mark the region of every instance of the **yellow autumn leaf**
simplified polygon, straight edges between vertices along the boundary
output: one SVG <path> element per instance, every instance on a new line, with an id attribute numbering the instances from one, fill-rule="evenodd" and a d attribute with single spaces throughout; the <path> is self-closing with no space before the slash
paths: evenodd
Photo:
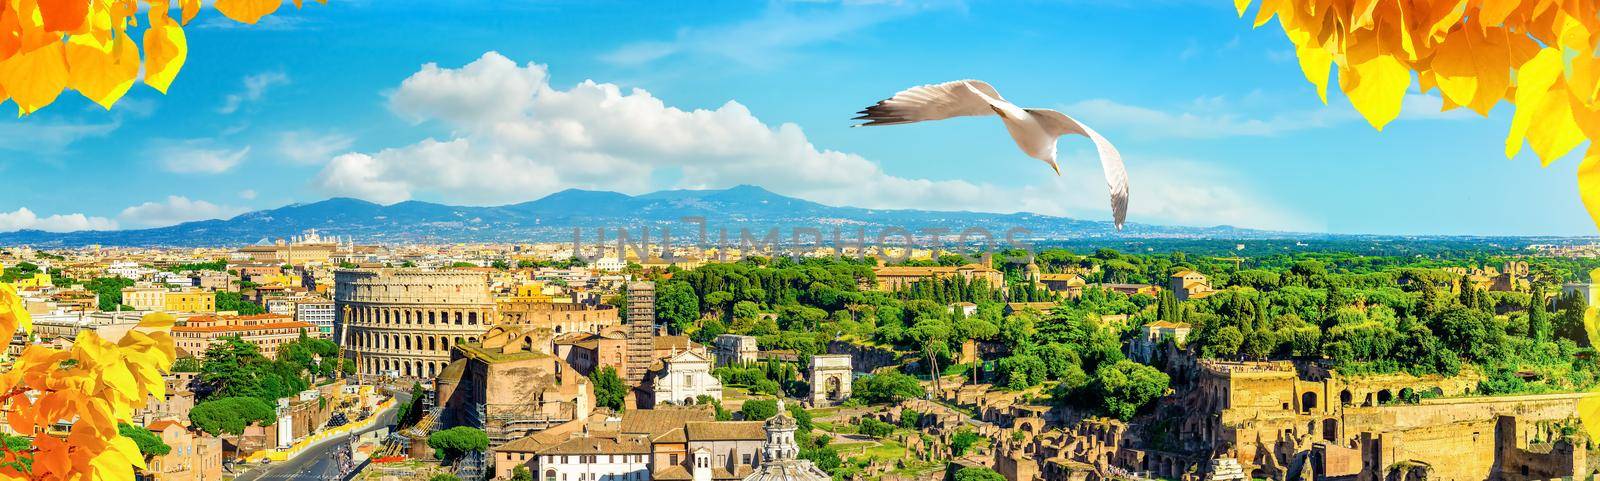
<path id="1" fill-rule="evenodd" d="M 1582 132 L 1573 115 L 1572 106 L 1563 84 L 1559 84 L 1534 107 L 1534 117 L 1536 121 L 1532 122 L 1527 131 L 1528 142 L 1543 165 L 1547 165 L 1571 151 L 1585 140 Z"/>
<path id="2" fill-rule="evenodd" d="M 1315 87 L 1320 100 L 1325 104 L 1327 103 L 1327 85 L 1333 63 L 1333 55 L 1329 50 L 1319 45 L 1307 45 L 1303 46 L 1297 46 L 1296 50 L 1300 65 L 1305 76 Z"/>
<path id="3" fill-rule="evenodd" d="M 1559 78 L 1563 68 L 1561 50 L 1554 48 L 1544 48 L 1533 58 L 1519 67 L 1517 77 L 1517 86 L 1514 98 L 1517 106 L 1506 142 L 1505 151 L 1508 158 L 1514 157 L 1520 150 L 1531 126 L 1534 122 L 1537 106 L 1543 103 L 1555 81 Z"/>
<path id="4" fill-rule="evenodd" d="M 218 11 L 229 18 L 242 23 L 251 24 L 257 23 L 261 18 L 274 12 L 281 6 L 283 0 L 217 0 L 212 3 Z"/>
<path id="5" fill-rule="evenodd" d="M 1522 0 L 1482 0 L 1481 6 L 1478 12 L 1477 22 L 1484 27 L 1498 26 L 1505 21 L 1505 20 L 1519 4 Z"/>
<path id="6" fill-rule="evenodd" d="M 1500 100 L 1510 83 L 1509 49 L 1504 32 L 1499 30 L 1487 34 L 1477 29 L 1457 29 L 1448 35 L 1444 41 L 1458 43 L 1462 47 L 1442 50 L 1436 53 L 1432 60 L 1432 72 L 1443 95 L 1457 105 L 1467 105 L 1482 114 Z"/>
<path id="7" fill-rule="evenodd" d="M 93 35 L 75 35 L 70 37 L 66 47 L 70 87 L 107 109 L 111 108 L 132 86 L 138 75 L 140 60 L 136 46 L 127 38 L 99 40 Z"/>
<path id="8" fill-rule="evenodd" d="M 180 14 L 182 24 L 187 25 L 191 20 L 197 16 L 201 7 L 201 0 L 179 0 L 181 13 Z"/>
<path id="9" fill-rule="evenodd" d="M 1392 55 L 1380 54 L 1341 71 L 1340 78 L 1341 86 L 1357 111 L 1375 128 L 1380 130 L 1391 121 L 1398 117 L 1406 90 L 1411 82 L 1409 71 L 1401 62 Z"/>
<path id="10" fill-rule="evenodd" d="M 138 324 L 138 327 L 148 329 L 164 329 L 172 327 L 175 322 L 175 318 L 171 314 L 163 312 L 154 312 L 143 316 Z"/>
<path id="11" fill-rule="evenodd" d="M 1579 167 L 1577 175 L 1577 181 L 1581 198 L 1589 214 L 1596 225 L 1600 228 L 1600 146 L 1592 142 Z M 1591 314 L 1586 313 L 1586 324 L 1593 329 L 1600 327 L 1600 323 L 1590 319 Z M 1593 306 L 1588 310 L 1591 313 L 1597 310 L 1600 306 Z M 1600 281 L 1592 285 L 1600 289 Z M 1600 336 L 1591 335 L 1591 339 L 1600 339 Z M 1600 428 L 1600 424 L 1595 424 L 1596 428 Z"/>
<path id="12" fill-rule="evenodd" d="M 18 106 L 20 115 L 29 114 L 53 102 L 68 84 L 68 74 L 62 42 L 53 42 L 32 50 L 19 52 L 0 62 L 0 85 L 10 94 L 11 98 Z"/>
<path id="13" fill-rule="evenodd" d="M 176 25 L 168 24 L 148 28 L 144 35 L 144 45 L 146 58 L 144 82 L 159 91 L 165 93 L 185 62 L 187 53 L 187 42 L 182 28 Z"/>

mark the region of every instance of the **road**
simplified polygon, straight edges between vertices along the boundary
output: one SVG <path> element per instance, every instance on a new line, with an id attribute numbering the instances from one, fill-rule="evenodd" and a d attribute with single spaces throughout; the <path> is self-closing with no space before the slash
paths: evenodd
<path id="1" fill-rule="evenodd" d="M 295 457 L 285 461 L 265 466 L 259 466 L 235 478 L 236 481 L 340 480 L 338 462 L 334 456 L 338 445 L 348 441 L 350 434 L 340 437 L 331 439 L 305 450 Z M 358 435 L 385 428 L 393 423 L 398 412 L 397 404 L 389 409 L 378 414 L 378 422 L 366 429 L 353 433 Z M 397 399 L 408 394 L 396 393 Z"/>

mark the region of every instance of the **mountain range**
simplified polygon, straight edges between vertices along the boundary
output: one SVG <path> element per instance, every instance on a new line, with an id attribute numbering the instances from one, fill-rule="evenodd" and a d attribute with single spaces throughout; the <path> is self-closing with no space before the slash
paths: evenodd
<path id="1" fill-rule="evenodd" d="M 719 190 L 668 190 L 633 196 L 615 192 L 569 189 L 533 201 L 501 206 L 456 206 L 417 201 L 383 205 L 357 199 L 337 198 L 245 213 L 229 219 L 201 220 L 158 228 L 57 233 L 29 230 L 0 233 L 0 245 L 72 247 L 94 244 L 113 246 L 217 246 L 245 244 L 288 237 L 315 228 L 320 234 L 351 238 L 360 243 L 455 242 L 572 242 L 575 228 L 581 228 L 582 243 L 595 243 L 597 228 L 606 228 L 608 242 L 614 242 L 617 229 L 628 228 L 636 241 L 641 227 L 650 226 L 652 239 L 658 239 L 662 228 L 670 229 L 674 239 L 697 240 L 700 225 L 683 221 L 684 217 L 702 217 L 713 241 L 719 229 L 727 229 L 729 241 L 737 242 L 742 228 L 759 240 L 772 228 L 781 229 L 780 238 L 788 240 L 795 228 L 815 228 L 828 240 L 838 227 L 844 240 L 855 240 L 860 227 L 871 239 L 892 226 L 916 233 L 925 228 L 946 229 L 952 236 L 972 227 L 984 228 L 1002 240 L 1007 230 L 1020 227 L 1030 232 L 1019 236 L 1034 239 L 1152 238 L 1249 239 L 1310 237 L 1314 234 L 1253 230 L 1228 226 L 1192 227 L 1130 223 L 1119 233 L 1106 221 L 1091 221 L 1026 213 L 999 213 L 897 209 L 873 209 L 827 205 L 774 193 L 758 186 L 743 185 Z"/>

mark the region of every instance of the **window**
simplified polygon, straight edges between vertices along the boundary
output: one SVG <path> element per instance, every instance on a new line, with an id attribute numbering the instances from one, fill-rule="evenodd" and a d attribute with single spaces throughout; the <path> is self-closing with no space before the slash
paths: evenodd
<path id="1" fill-rule="evenodd" d="M 741 459 L 742 463 L 746 465 L 750 465 L 752 461 L 752 455 L 748 453 L 743 454 Z"/>
<path id="2" fill-rule="evenodd" d="M 681 462 L 678 454 L 675 453 L 670 455 L 670 465 L 677 465 Z"/>

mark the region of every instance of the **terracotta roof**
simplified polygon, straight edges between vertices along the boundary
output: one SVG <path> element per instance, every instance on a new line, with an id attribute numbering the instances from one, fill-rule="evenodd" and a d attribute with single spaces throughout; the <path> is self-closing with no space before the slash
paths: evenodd
<path id="1" fill-rule="evenodd" d="M 1174 273 L 1171 277 L 1184 277 L 1186 276 L 1200 274 L 1200 273 L 1194 270 L 1190 269 L 1184 269 Z"/>
<path id="2" fill-rule="evenodd" d="M 1191 327 L 1188 323 L 1184 323 L 1165 321 L 1155 321 L 1146 325 L 1147 327 L 1158 328 L 1189 328 Z"/>
<path id="3" fill-rule="evenodd" d="M 1083 281 L 1080 275 L 1068 273 L 1045 273 L 1039 275 L 1040 281 L 1055 282 L 1062 282 Z"/>
<path id="4" fill-rule="evenodd" d="M 539 455 L 575 455 L 598 454 L 650 454 L 651 446 L 646 437 L 634 435 L 623 435 L 618 438 L 594 437 L 576 437 L 569 440 L 538 451 Z"/>
<path id="5" fill-rule="evenodd" d="M 163 419 L 151 423 L 146 426 L 147 429 L 153 432 L 158 432 L 163 431 L 168 427 L 173 426 L 184 427 L 184 425 L 174 420 Z"/>
<path id="6" fill-rule="evenodd" d="M 686 443 L 688 440 L 684 428 L 672 428 L 664 433 L 653 435 L 652 442 L 657 443 Z"/>
<path id="7" fill-rule="evenodd" d="M 686 425 L 688 439 L 696 441 L 764 440 L 766 435 L 764 430 L 762 421 L 715 421 L 711 422 L 691 422 Z"/>
<path id="8" fill-rule="evenodd" d="M 730 479 L 737 479 L 741 480 L 749 476 L 754 472 L 754 468 L 748 465 L 738 464 L 733 471 L 718 467 L 712 469 L 712 478 L 720 480 Z"/>
<path id="9" fill-rule="evenodd" d="M 654 339 L 654 350 L 666 350 L 671 349 L 682 350 L 686 350 L 690 347 L 691 343 L 690 339 L 686 336 L 656 336 Z"/>
<path id="10" fill-rule="evenodd" d="M 563 442 L 569 438 L 572 432 L 576 430 L 586 420 L 575 420 L 560 424 L 534 434 L 513 440 L 494 448 L 495 452 L 515 452 L 532 453 Z"/>
<path id="11" fill-rule="evenodd" d="M 633 434 L 649 434 L 653 436 L 657 436 L 668 433 L 671 429 L 682 429 L 688 422 L 705 421 L 715 421 L 716 416 L 713 407 L 706 405 L 701 406 L 662 406 L 652 409 L 629 410 L 623 413 L 621 424 L 623 432 Z"/>
<path id="12" fill-rule="evenodd" d="M 672 465 L 659 469 L 652 473 L 651 478 L 657 481 L 683 481 L 692 479 L 692 475 L 684 466 L 678 465 Z"/>

